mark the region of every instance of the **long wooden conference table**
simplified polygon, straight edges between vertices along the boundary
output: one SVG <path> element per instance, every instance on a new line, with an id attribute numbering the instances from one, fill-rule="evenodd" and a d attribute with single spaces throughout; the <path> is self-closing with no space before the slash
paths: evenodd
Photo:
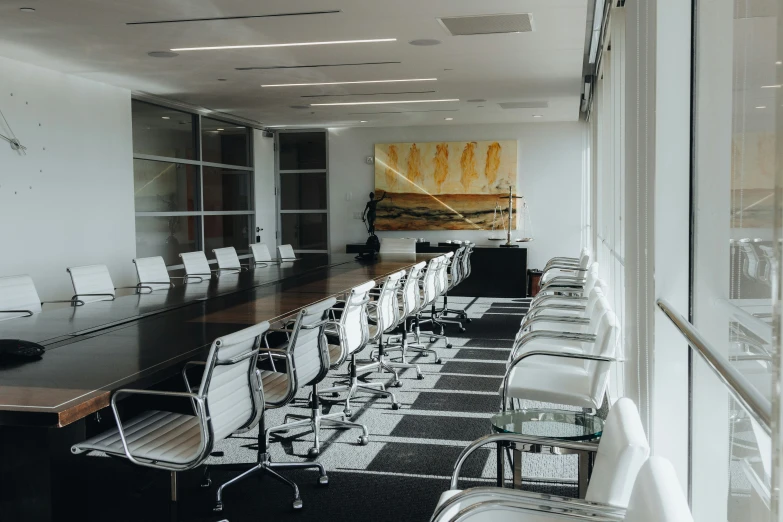
<path id="1" fill-rule="evenodd" d="M 95 429 L 95 414 L 108 407 L 112 392 L 121 388 L 149 388 L 178 375 L 186 361 L 204 359 L 214 338 L 263 321 L 274 322 L 316 302 L 346 293 L 349 289 L 368 280 L 380 281 L 386 276 L 437 256 L 433 254 L 394 254 L 361 261 L 350 255 L 330 255 L 328 260 L 303 258 L 297 261 L 271 265 L 236 274 L 225 273 L 219 278 L 146 294 L 136 294 L 77 307 L 55 309 L 30 317 L 0 322 L 0 339 L 23 339 L 46 345 L 46 352 L 40 360 L 0 368 L 0 512 L 10 520 L 70 520 L 85 498 L 79 483 L 79 458 L 71 455 L 69 447 Z M 114 420 L 108 412 L 101 426 L 105 428 Z"/>

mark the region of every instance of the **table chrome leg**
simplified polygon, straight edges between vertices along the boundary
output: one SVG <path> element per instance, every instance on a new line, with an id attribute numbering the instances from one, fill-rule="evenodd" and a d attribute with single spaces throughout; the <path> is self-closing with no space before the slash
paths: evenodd
<path id="1" fill-rule="evenodd" d="M 497 442 L 497 487 L 504 488 L 505 479 L 504 481 L 505 474 L 505 461 L 504 457 L 505 445 L 503 442 Z"/>
<path id="2" fill-rule="evenodd" d="M 578 463 L 578 496 L 581 500 L 585 498 L 587 489 L 590 465 L 590 452 L 577 451 Z"/>
<path id="3" fill-rule="evenodd" d="M 522 451 L 515 447 L 513 451 L 513 485 L 514 489 L 522 489 Z"/>

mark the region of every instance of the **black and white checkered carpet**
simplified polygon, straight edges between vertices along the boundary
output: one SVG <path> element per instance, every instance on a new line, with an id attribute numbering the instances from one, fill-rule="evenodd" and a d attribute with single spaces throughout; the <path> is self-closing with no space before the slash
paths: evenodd
<path id="1" fill-rule="evenodd" d="M 209 521 L 227 519 L 232 522 L 259 521 L 428 521 L 441 494 L 448 486 L 453 464 L 464 445 L 490 432 L 489 418 L 499 407 L 498 391 L 508 353 L 520 321 L 527 309 L 526 299 L 449 298 L 450 308 L 465 308 L 472 320 L 463 334 L 452 324 L 446 330 L 454 347 L 447 349 L 442 339 L 433 344 L 444 362 L 436 365 L 432 356 L 410 357 L 410 361 L 419 363 L 425 379 L 418 380 L 413 369 L 401 372 L 402 388 L 390 388 L 403 407 L 393 411 L 390 399 L 360 395 L 353 405 L 353 421 L 367 425 L 371 437 L 368 446 L 356 445 L 358 430 L 323 430 L 320 460 L 331 479 L 328 486 L 318 485 L 317 472 L 311 470 L 283 472 L 299 484 L 305 508 L 295 513 L 291 507 L 291 490 L 270 478 L 250 478 L 225 490 L 225 510 L 219 517 L 211 513 L 216 485 L 235 477 L 238 471 L 220 470 L 223 463 L 254 463 L 257 432 L 249 432 L 223 442 L 215 449 L 224 452 L 223 458 L 213 458 L 212 488 L 200 488 L 200 470 L 181 474 L 180 520 Z M 124 465 L 111 459 L 95 459 L 95 490 L 87 512 L 89 520 L 169 520 L 167 474 Z M 526 485 L 529 489 L 575 496 L 576 456 L 530 455 L 523 460 L 523 475 L 530 480 Z M 490 446 L 474 455 L 463 469 L 461 487 L 495 484 L 496 467 L 494 449 Z M 312 434 L 293 431 L 283 434 L 272 444 L 271 453 L 274 461 L 306 461 L 307 451 L 312 445 Z M 279 425 L 286 413 L 308 414 L 305 402 L 266 413 L 267 426 Z M 371 374 L 368 380 L 390 380 L 390 374 Z M 337 376 L 329 375 L 322 386 L 330 386 Z M 359 356 L 369 357 L 369 348 Z"/>

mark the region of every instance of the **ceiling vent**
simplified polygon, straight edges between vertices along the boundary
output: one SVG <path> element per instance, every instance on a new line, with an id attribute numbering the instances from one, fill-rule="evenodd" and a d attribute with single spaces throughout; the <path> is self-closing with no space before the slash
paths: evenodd
<path id="1" fill-rule="evenodd" d="M 452 17 L 438 18 L 439 23 L 453 36 L 529 32 L 533 31 L 532 20 L 532 16 L 529 12 L 522 14 L 508 14 L 486 15 Z"/>
<path id="2" fill-rule="evenodd" d="M 549 106 L 548 101 L 525 101 L 523 102 L 506 102 L 497 104 L 502 108 L 505 109 L 537 109 L 548 108 Z"/>

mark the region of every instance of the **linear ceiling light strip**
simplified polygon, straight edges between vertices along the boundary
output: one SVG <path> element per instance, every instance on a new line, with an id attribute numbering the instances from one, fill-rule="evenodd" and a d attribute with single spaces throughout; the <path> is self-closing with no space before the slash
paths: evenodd
<path id="1" fill-rule="evenodd" d="M 175 48 L 169 50 L 176 52 L 215 50 L 231 50 L 240 49 L 263 48 L 276 48 L 293 47 L 310 46 L 331 45 L 346 44 L 394 42 L 397 38 L 384 38 L 382 39 L 370 39 L 348 40 L 330 41 L 308 42 L 299 42 L 272 44 L 237 45 L 221 46 L 213 46 L 197 47 Z"/>
<path id="2" fill-rule="evenodd" d="M 143 25 L 193 22 L 214 21 L 237 20 L 263 18 L 269 18 L 297 16 L 332 14 L 340 13 L 342 10 L 325 10 L 323 11 L 312 11 L 304 12 L 282 13 L 259 15 L 233 16 L 221 17 L 213 17 L 186 19 L 157 20 L 151 21 L 126 22 L 126 25 Z"/>

